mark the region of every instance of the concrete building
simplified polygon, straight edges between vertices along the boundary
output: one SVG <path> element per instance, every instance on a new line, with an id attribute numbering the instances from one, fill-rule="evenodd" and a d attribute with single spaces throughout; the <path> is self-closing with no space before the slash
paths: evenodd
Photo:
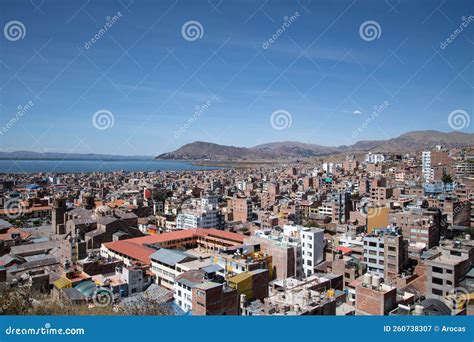
<path id="1" fill-rule="evenodd" d="M 425 182 L 429 182 L 439 180 L 441 180 L 443 174 L 447 174 L 451 173 L 451 168 L 453 164 L 453 160 L 446 151 L 437 150 L 433 151 L 422 151 L 422 174 Z"/>
<path id="2" fill-rule="evenodd" d="M 245 296 L 241 301 L 241 307 L 242 315 L 293 315 L 297 316 L 302 315 L 335 315 L 337 303 L 345 301 L 345 294 L 341 291 L 342 287 L 342 276 L 337 276 L 328 274 L 323 276 L 318 276 L 314 275 L 302 281 L 294 278 L 278 280 L 271 283 L 269 295 L 263 302 L 259 301 L 249 302 Z"/>
<path id="3" fill-rule="evenodd" d="M 319 228 L 305 228 L 301 227 L 299 231 L 301 242 L 302 255 L 303 263 L 303 270 L 306 277 L 311 276 L 314 272 L 314 267 L 318 264 L 323 261 L 324 255 L 324 230 Z"/>
<path id="4" fill-rule="evenodd" d="M 446 220 L 443 220 L 441 212 L 436 209 L 430 209 L 412 208 L 410 209 L 398 212 L 393 212 L 389 214 L 389 221 L 392 226 L 401 227 L 404 238 L 408 240 L 410 244 L 416 244 L 421 243 L 425 245 L 427 249 L 431 248 L 438 245 L 441 233 L 446 231 Z"/>
<path id="5" fill-rule="evenodd" d="M 195 286 L 192 290 L 192 315 L 239 315 L 239 298 L 237 290 L 220 283 L 210 282 L 205 282 Z"/>
<path id="6" fill-rule="evenodd" d="M 392 227 L 388 228 L 374 230 L 371 234 L 364 236 L 364 261 L 367 266 L 367 271 L 373 275 L 383 278 L 388 282 L 392 279 L 396 278 L 397 275 L 401 273 L 403 266 L 408 258 L 408 244 L 401 234 L 399 229 Z"/>
<path id="7" fill-rule="evenodd" d="M 414 303 L 415 297 L 413 294 L 405 292 L 401 293 L 397 293 L 397 288 L 383 283 L 379 277 L 367 274 L 363 276 L 363 281 L 356 288 L 356 315 L 386 315 L 393 310 L 400 304 L 405 305 Z"/>
<path id="8" fill-rule="evenodd" d="M 176 226 L 177 229 L 212 228 L 220 228 L 222 225 L 222 217 L 219 212 L 218 202 L 218 198 L 214 196 L 208 196 L 197 199 L 193 199 L 183 205 L 181 213 L 177 215 Z"/>
<path id="9" fill-rule="evenodd" d="M 443 300 L 449 295 L 451 290 L 460 286 L 460 282 L 464 279 L 471 267 L 474 259 L 474 251 L 471 240 L 468 244 L 464 244 L 460 241 L 450 241 L 442 246 L 429 251 L 430 258 L 424 261 L 426 268 L 427 286 L 426 293 L 427 297 Z"/>
<path id="10" fill-rule="evenodd" d="M 153 253 L 150 257 L 151 261 L 151 268 L 152 272 L 156 274 L 156 283 L 159 285 L 172 290 L 174 289 L 175 278 L 182 273 L 178 268 L 177 264 L 190 261 L 197 259 L 197 257 L 191 255 L 180 251 L 162 248 Z"/>
<path id="11" fill-rule="evenodd" d="M 234 221 L 240 221 L 244 223 L 252 221 L 253 214 L 252 207 L 252 201 L 249 197 L 240 196 L 236 194 L 233 197 L 231 201 L 230 200 L 230 204 L 232 211 Z"/>
<path id="12" fill-rule="evenodd" d="M 194 287 L 206 281 L 206 273 L 202 270 L 190 270 L 176 277 L 175 281 L 174 292 L 174 300 L 177 305 L 186 313 L 192 311 L 192 291 Z"/>
<path id="13" fill-rule="evenodd" d="M 256 234 L 258 235 L 251 236 L 245 239 L 245 243 L 254 244 L 258 244 L 261 251 L 272 256 L 273 273 L 275 278 L 282 279 L 294 276 L 300 278 L 304 276 L 302 261 L 302 253 L 300 241 L 291 239 L 280 235 L 262 234 Z"/>
<path id="14" fill-rule="evenodd" d="M 374 154 L 370 152 L 366 154 L 365 158 L 365 162 L 369 164 L 374 164 L 381 163 L 385 161 L 385 158 L 383 154 Z"/>

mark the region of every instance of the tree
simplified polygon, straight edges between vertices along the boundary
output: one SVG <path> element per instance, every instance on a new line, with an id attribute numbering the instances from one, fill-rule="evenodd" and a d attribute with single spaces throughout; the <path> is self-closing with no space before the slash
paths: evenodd
<path id="1" fill-rule="evenodd" d="M 449 184 L 453 183 L 453 181 L 452 176 L 446 173 L 443 173 L 442 180 L 442 181 L 444 184 L 448 184 L 449 182 Z"/>

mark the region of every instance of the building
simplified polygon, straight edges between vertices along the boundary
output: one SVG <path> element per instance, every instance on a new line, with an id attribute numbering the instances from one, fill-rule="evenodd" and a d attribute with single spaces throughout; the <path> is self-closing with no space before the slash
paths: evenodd
<path id="1" fill-rule="evenodd" d="M 428 250 L 429 249 L 439 244 L 440 234 L 446 231 L 446 221 L 442 216 L 440 210 L 436 209 L 432 209 L 410 208 L 410 209 L 397 212 L 393 212 L 389 214 L 389 222 L 391 226 L 401 227 L 403 237 L 408 240 L 410 244 L 424 244 Z"/>
<path id="2" fill-rule="evenodd" d="M 303 269 L 301 243 L 297 239 L 296 241 L 282 235 L 262 234 L 256 234 L 258 235 L 251 236 L 245 239 L 245 243 L 252 244 L 258 244 L 261 251 L 272 256 L 273 276 L 278 279 L 282 279 L 290 277 L 296 277 L 300 278 L 304 276 Z"/>
<path id="3" fill-rule="evenodd" d="M 401 234 L 399 229 L 392 227 L 388 228 L 374 230 L 371 234 L 364 236 L 364 261 L 367 266 L 367 272 L 373 275 L 384 279 L 388 282 L 399 274 L 408 258 L 408 244 Z"/>
<path id="4" fill-rule="evenodd" d="M 176 277 L 175 281 L 174 292 L 174 300 L 177 305 L 186 313 L 192 311 L 192 291 L 197 285 L 201 284 L 206 281 L 206 275 L 205 271 L 201 270 L 190 270 Z"/>
<path id="5" fill-rule="evenodd" d="M 275 281 L 270 284 L 270 289 L 269 296 L 262 301 L 249 301 L 244 295 L 240 302 L 242 315 L 254 316 L 261 315 L 335 315 L 337 303 L 341 303 L 345 301 L 345 294 L 341 291 L 342 287 L 342 276 L 337 276 L 329 274 L 322 276 L 318 276 L 314 275 L 302 281 L 294 278 L 289 278 Z"/>
<path id="6" fill-rule="evenodd" d="M 385 158 L 383 154 L 374 154 L 370 152 L 366 154 L 365 158 L 365 162 L 368 164 L 374 164 L 383 163 L 385 160 Z"/>
<path id="7" fill-rule="evenodd" d="M 146 264 L 151 265 L 151 261 L 150 256 L 160 248 L 177 249 L 188 249 L 197 248 L 207 252 L 219 251 L 228 247 L 241 245 L 244 240 L 244 236 L 239 234 L 213 229 L 190 229 L 186 230 L 165 233 L 130 239 L 111 242 L 103 244 L 101 248 L 101 255 L 104 257 L 112 257 L 124 261 L 125 264 L 130 264 L 137 261 Z"/>
<path id="8" fill-rule="evenodd" d="M 183 272 L 176 266 L 180 263 L 191 261 L 198 258 L 181 251 L 162 248 L 150 255 L 151 264 L 151 268 L 152 272 L 156 274 L 156 283 L 159 285 L 174 291 L 175 278 Z"/>
<path id="9" fill-rule="evenodd" d="M 410 304 L 414 304 L 415 297 L 413 294 L 405 292 L 401 293 L 396 293 L 399 292 L 396 287 L 384 284 L 378 276 L 373 276 L 369 274 L 365 274 L 363 277 L 363 281 L 356 287 L 356 315 L 387 315 L 400 304 L 405 305 Z"/>
<path id="10" fill-rule="evenodd" d="M 234 221 L 240 221 L 244 223 L 252 221 L 253 212 L 252 209 L 252 202 L 250 198 L 242 196 L 236 194 L 230 202 L 232 210 L 233 218 Z"/>
<path id="11" fill-rule="evenodd" d="M 453 159 L 449 157 L 449 153 L 439 150 L 434 151 L 422 151 L 422 174 L 425 182 L 429 182 L 442 179 L 443 174 L 450 174 L 453 163 Z"/>
<path id="12" fill-rule="evenodd" d="M 318 264 L 323 261 L 324 255 L 324 249 L 325 245 L 324 240 L 324 230 L 319 228 L 305 228 L 301 227 L 299 231 L 301 242 L 301 247 L 302 251 L 301 253 L 303 261 L 303 270 L 306 277 L 311 276 L 314 272 L 314 267 Z"/>
<path id="13" fill-rule="evenodd" d="M 268 296 L 268 287 L 270 279 L 268 274 L 270 274 L 268 269 L 257 269 L 252 271 L 243 272 L 227 279 L 229 286 L 237 290 L 239 295 L 245 295 L 246 300 L 262 300 Z"/>
<path id="14" fill-rule="evenodd" d="M 220 214 L 218 204 L 218 197 L 214 196 L 208 196 L 197 199 L 193 199 L 183 205 L 181 213 L 177 215 L 176 226 L 177 229 L 213 228 L 220 228 L 222 225 L 222 217 Z"/>
<path id="15" fill-rule="evenodd" d="M 454 288 L 460 287 L 460 283 L 469 271 L 474 259 L 474 250 L 471 242 L 465 245 L 460 241 L 454 241 L 429 251 L 431 256 L 423 262 L 426 265 L 427 287 L 426 293 L 427 297 L 443 300 L 447 297 Z"/>
<path id="16" fill-rule="evenodd" d="M 192 290 L 192 315 L 239 315 L 239 298 L 237 290 L 223 284 L 214 282 L 208 282 L 196 285 Z"/>

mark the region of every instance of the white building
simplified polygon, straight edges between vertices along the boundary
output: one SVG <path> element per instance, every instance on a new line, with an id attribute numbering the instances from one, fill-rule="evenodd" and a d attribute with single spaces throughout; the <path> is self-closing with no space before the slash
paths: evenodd
<path id="1" fill-rule="evenodd" d="M 364 236 L 364 261 L 367 265 L 367 272 L 382 277 L 384 276 L 384 239 L 383 235 L 373 236 Z"/>
<path id="2" fill-rule="evenodd" d="M 433 180 L 434 176 L 434 174 L 433 170 L 431 166 L 431 152 L 429 151 L 423 151 L 422 154 L 422 173 L 423 177 L 425 180 L 425 182 L 429 182 Z"/>
<path id="3" fill-rule="evenodd" d="M 302 248 L 303 270 L 306 277 L 311 276 L 314 272 L 314 267 L 318 264 L 323 261 L 324 255 L 324 230 L 319 228 L 303 228 L 300 232 L 301 244 Z"/>
<path id="4" fill-rule="evenodd" d="M 312 275 L 314 272 L 314 266 L 322 262 L 324 258 L 324 230 L 319 228 L 309 228 L 298 225 L 284 225 L 283 229 L 284 231 L 284 236 L 293 237 L 297 236 L 299 238 L 301 251 L 301 260 L 305 277 Z"/>
<path id="5" fill-rule="evenodd" d="M 128 284 L 128 293 L 125 294 L 128 296 L 139 293 L 145 290 L 152 282 L 152 278 L 145 275 L 145 270 L 140 268 L 136 268 L 131 266 L 129 267 L 123 267 L 121 266 L 116 268 L 116 276 L 121 280 Z"/>
<path id="6" fill-rule="evenodd" d="M 220 223 L 220 219 L 218 203 L 218 198 L 214 196 L 209 196 L 198 199 L 192 199 L 189 203 L 183 204 L 182 211 L 177 217 L 176 224 L 176 229 L 212 228 L 219 228 Z"/>
<path id="7" fill-rule="evenodd" d="M 381 163 L 385 161 L 385 158 L 383 154 L 373 154 L 370 152 L 366 154 L 365 158 L 365 162 L 370 164 L 374 164 Z"/>
<path id="8" fill-rule="evenodd" d="M 332 217 L 333 213 L 333 205 L 329 202 L 323 202 L 318 208 L 318 215 L 321 217 L 325 217 L 327 216 Z"/>
<path id="9" fill-rule="evenodd" d="M 195 286 L 204 282 L 205 280 L 205 272 L 201 270 L 190 270 L 180 275 L 175 279 L 174 294 L 174 301 L 183 311 L 187 313 L 192 311 L 192 290 Z"/>
<path id="10" fill-rule="evenodd" d="M 328 174 L 332 174 L 334 170 L 334 163 L 330 162 L 331 163 L 323 163 L 323 170 Z"/>

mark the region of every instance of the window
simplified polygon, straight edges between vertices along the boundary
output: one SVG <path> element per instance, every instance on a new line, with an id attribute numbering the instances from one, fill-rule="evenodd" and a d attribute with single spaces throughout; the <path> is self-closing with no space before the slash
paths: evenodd
<path id="1" fill-rule="evenodd" d="M 432 272 L 437 273 L 443 273 L 443 269 L 438 267 L 433 267 L 432 270 Z"/>
<path id="2" fill-rule="evenodd" d="M 432 294 L 439 296 L 443 296 L 443 291 L 438 289 L 432 289 Z"/>
<path id="3" fill-rule="evenodd" d="M 439 278 L 434 278 L 433 276 L 432 281 L 434 284 L 443 285 L 443 280 Z"/>

